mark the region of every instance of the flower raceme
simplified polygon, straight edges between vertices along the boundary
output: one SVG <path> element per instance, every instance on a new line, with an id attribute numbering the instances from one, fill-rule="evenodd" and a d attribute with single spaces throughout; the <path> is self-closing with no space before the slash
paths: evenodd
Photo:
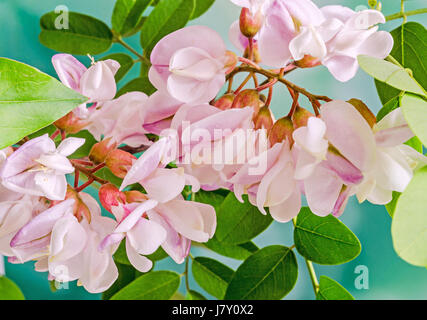
<path id="1" fill-rule="evenodd" d="M 68 54 L 54 55 L 52 62 L 62 83 L 87 97 L 88 101 L 57 121 L 55 133 L 24 140 L 0 152 L 0 254 L 6 255 L 13 264 L 36 260 L 35 270 L 49 273 L 49 279 L 63 282 L 76 280 L 90 292 L 104 292 L 117 280 L 118 272 L 113 257 L 123 240 L 128 260 L 139 272 L 148 272 L 154 266 L 148 257 L 160 247 L 177 263 L 183 263 L 189 254 L 193 242 L 204 243 L 213 238 L 216 228 L 216 213 L 212 206 L 191 200 L 194 193 L 221 189 L 234 194 L 242 203 L 245 195 L 261 214 L 270 214 L 276 221 L 287 222 L 298 215 L 304 197 L 312 212 L 320 216 L 341 216 L 349 198 L 355 195 L 360 202 L 367 200 L 375 204 L 385 204 L 391 201 L 393 191 L 403 192 L 416 170 L 427 163 L 427 158 L 404 143 L 414 136 L 398 107 L 379 121 L 363 103 L 354 99 L 347 102 L 311 94 L 285 79 L 286 73 L 298 68 L 325 65 L 337 80 L 349 81 L 357 71 L 357 55 L 362 54 L 383 58 L 390 52 L 393 42 L 390 34 L 378 30 L 377 25 L 384 22 L 383 14 L 374 10 L 356 12 L 341 6 L 318 7 L 309 0 L 231 0 L 242 9 L 240 19 L 230 28 L 230 38 L 244 58 L 227 51 L 223 41 L 215 31 L 203 26 L 192 26 L 175 31 L 159 41 L 151 52 L 149 78 L 157 91 L 149 96 L 141 92 L 128 92 L 118 97 L 115 76 L 120 66 L 115 60 L 96 61 L 88 68 Z M 276 119 L 270 108 L 275 83 L 286 84 L 293 101 L 289 113 Z M 87 129 L 97 141 L 86 156 L 78 159 L 68 159 L 84 143 L 84 139 L 66 136 Z M 100 185 L 98 195 L 103 208 L 114 216 L 103 216 L 97 200 L 82 190 L 96 182 Z M 233 90 L 234 77 L 241 72 L 249 73 L 238 89 Z M 313 113 L 301 107 L 299 95 L 305 95 L 313 106 Z M 266 70 L 257 65 L 259 61 L 278 70 Z M 74 186 L 68 184 L 67 175 L 74 174 Z M 267 77 L 263 83 L 258 83 L 258 73 Z M 81 174 L 88 178 L 79 186 Z M 228 91 L 220 90 L 228 80 Z M 254 88 L 246 88 L 253 80 Z"/>

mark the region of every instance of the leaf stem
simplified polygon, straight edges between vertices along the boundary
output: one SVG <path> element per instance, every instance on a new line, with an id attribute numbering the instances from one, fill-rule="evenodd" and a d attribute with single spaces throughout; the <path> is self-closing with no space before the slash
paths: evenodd
<path id="1" fill-rule="evenodd" d="M 185 267 L 184 275 L 185 277 L 185 284 L 187 291 L 190 291 L 189 281 L 188 277 L 189 261 L 189 257 L 186 258 Z"/>
<path id="2" fill-rule="evenodd" d="M 142 61 L 147 64 L 150 65 L 151 65 L 151 63 L 148 58 L 147 58 L 139 53 L 129 45 L 125 42 L 123 40 L 120 36 L 116 38 L 115 37 L 115 41 L 120 44 L 128 50 L 138 57 L 138 60 Z"/>
<path id="3" fill-rule="evenodd" d="M 387 16 L 386 17 L 386 21 L 391 21 L 397 19 L 403 18 L 405 23 L 406 21 L 408 16 L 423 14 L 427 13 L 427 8 L 420 8 L 422 9 L 418 9 L 410 11 L 404 12 L 400 12 Z"/>

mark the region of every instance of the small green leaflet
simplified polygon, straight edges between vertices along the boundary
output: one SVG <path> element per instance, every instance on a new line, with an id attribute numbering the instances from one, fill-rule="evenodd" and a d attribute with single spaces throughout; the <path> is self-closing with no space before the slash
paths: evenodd
<path id="1" fill-rule="evenodd" d="M 316 296 L 316 300 L 354 300 L 354 297 L 343 287 L 337 282 L 330 278 L 325 276 L 321 276 L 319 283 L 319 290 Z"/>
<path id="2" fill-rule="evenodd" d="M 8 278 L 4 276 L 0 276 L 0 300 L 25 300 L 25 298 L 23 294 L 19 288 L 13 281 Z"/>

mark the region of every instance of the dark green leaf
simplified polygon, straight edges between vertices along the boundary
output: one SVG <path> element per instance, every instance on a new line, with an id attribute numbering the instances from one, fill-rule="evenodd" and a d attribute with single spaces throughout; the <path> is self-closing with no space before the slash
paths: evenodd
<path id="1" fill-rule="evenodd" d="M 203 295 L 193 290 L 189 290 L 191 291 L 188 291 L 186 296 L 186 300 L 207 300 Z"/>
<path id="2" fill-rule="evenodd" d="M 343 287 L 337 282 L 330 278 L 325 276 L 321 276 L 319 283 L 319 290 L 316 296 L 316 300 L 354 300 L 354 297 Z"/>
<path id="3" fill-rule="evenodd" d="M 234 271 L 225 265 L 217 261 L 210 258 L 202 257 L 197 257 L 193 260 L 192 267 L 192 271 L 194 278 L 199 285 L 210 294 L 219 299 L 223 298 L 228 285 L 233 275 Z"/>
<path id="4" fill-rule="evenodd" d="M 298 275 L 298 268 L 295 255 L 289 248 L 278 245 L 272 245 L 264 248 L 255 253 L 242 263 L 235 273 L 227 289 L 225 296 L 225 300 L 276 300 L 281 299 L 292 290 L 296 282 Z"/>
<path id="5" fill-rule="evenodd" d="M 125 265 L 131 265 L 130 261 L 128 259 L 125 246 L 125 241 L 127 240 L 123 240 L 120 244 L 119 247 L 114 254 L 114 260 L 118 263 Z M 159 261 L 169 256 L 167 254 L 160 246 L 155 252 L 150 255 L 145 256 L 152 261 L 155 262 L 155 261 Z"/>
<path id="6" fill-rule="evenodd" d="M 69 12 L 69 24 L 68 28 L 57 28 L 56 24 L 60 18 L 59 14 L 54 12 L 50 12 L 41 17 L 40 24 L 42 30 L 39 37 L 42 44 L 51 49 L 61 52 L 78 55 L 92 54 L 93 55 L 102 53 L 106 51 L 111 47 L 113 36 L 108 26 L 103 22 L 92 17 L 74 12 Z"/>
<path id="7" fill-rule="evenodd" d="M 109 168 L 105 167 L 96 172 L 95 175 L 100 178 L 108 181 L 115 185 L 115 186 L 120 187 L 122 183 L 123 180 L 120 178 L 114 175 Z"/>
<path id="8" fill-rule="evenodd" d="M 120 35 L 126 37 L 131 35 L 137 32 L 142 26 L 142 15 L 148 7 L 149 7 L 153 0 L 117 0 L 113 11 L 112 20 L 112 27 L 115 32 Z"/>
<path id="9" fill-rule="evenodd" d="M 116 83 L 117 82 L 119 82 L 129 71 L 133 66 L 134 64 L 133 58 L 128 55 L 123 53 L 115 53 L 106 56 L 100 59 L 101 60 L 106 60 L 111 59 L 117 61 L 120 65 L 120 67 L 115 76 Z"/>
<path id="10" fill-rule="evenodd" d="M 216 0 L 195 0 L 195 9 L 191 17 L 191 20 L 195 19 L 199 17 L 205 13 L 211 7 L 215 1 Z"/>
<path id="11" fill-rule="evenodd" d="M 0 276 L 0 300 L 25 300 L 25 298 L 23 294 L 17 285 L 11 280 L 4 276 Z"/>
<path id="12" fill-rule="evenodd" d="M 16 61 L 4 58 L 0 58 L 0 148 L 4 148 L 17 142 L 26 136 L 47 126 L 62 117 L 75 108 L 88 99 L 68 88 L 55 79 L 45 74 L 34 68 Z"/>
<path id="13" fill-rule="evenodd" d="M 361 250 L 361 246 L 359 241 L 355 235 L 341 222 L 336 218 L 331 215 L 324 217 L 320 217 L 312 213 L 309 208 L 303 207 L 298 215 L 294 233 L 294 237 L 295 245 L 299 253 L 306 258 L 316 263 L 330 265 L 341 264 L 349 261 L 358 256 Z"/>
<path id="14" fill-rule="evenodd" d="M 82 158 L 88 156 L 89 153 L 94 144 L 98 142 L 95 139 L 92 134 L 90 134 L 87 130 L 83 130 L 76 134 L 72 134 L 68 136 L 73 137 L 85 138 L 85 144 L 75 151 L 70 157 L 71 158 L 75 159 Z"/>
<path id="15" fill-rule="evenodd" d="M 139 91 L 144 93 L 148 95 L 150 95 L 156 91 L 156 90 L 150 82 L 148 78 L 149 77 L 139 77 L 141 78 L 136 78 L 132 80 L 125 85 L 118 91 L 117 96 L 118 97 L 128 92 L 135 91 Z"/>
<path id="16" fill-rule="evenodd" d="M 204 244 L 207 248 L 221 255 L 239 260 L 244 260 L 247 258 L 253 253 L 260 249 L 252 242 L 248 242 L 241 244 L 236 245 L 232 245 L 225 243 L 220 242 L 214 234 L 214 237 Z"/>
<path id="17" fill-rule="evenodd" d="M 392 201 L 385 205 L 385 207 L 390 216 L 393 218 L 395 209 L 397 204 L 397 202 L 401 194 L 400 192 L 394 191 L 393 190 L 392 197 Z"/>
<path id="18" fill-rule="evenodd" d="M 177 290 L 180 283 L 180 277 L 177 273 L 169 271 L 152 271 L 141 276 L 126 286 L 114 295 L 110 300 L 169 300 Z"/>
<path id="19" fill-rule="evenodd" d="M 152 50 L 159 40 L 160 40 L 165 36 L 185 26 L 192 15 L 195 7 L 195 0 L 161 0 L 145 21 L 141 30 L 141 44 L 144 50 L 144 56 L 149 57 Z"/>
<path id="20" fill-rule="evenodd" d="M 263 216 L 256 207 L 249 203 L 247 196 L 242 197 L 245 202 L 241 203 L 237 200 L 234 194 L 230 193 L 225 199 L 217 211 L 217 225 L 216 236 L 219 241 L 229 244 L 240 244 L 248 242 L 262 232 L 271 224 L 272 220 L 271 216 L 268 214 Z"/>
<path id="21" fill-rule="evenodd" d="M 398 96 L 396 97 L 391 99 L 391 100 L 384 104 L 383 108 L 381 108 L 377 115 L 377 122 L 378 122 L 383 119 L 386 115 L 397 108 L 401 107 L 400 106 L 400 97 Z"/>
<path id="22" fill-rule="evenodd" d="M 103 300 L 109 300 L 112 296 L 130 283 L 135 280 L 136 276 L 135 268 L 132 266 L 116 263 L 119 273 L 119 275 L 117 279 L 114 283 L 107 291 L 103 292 L 102 297 Z"/>

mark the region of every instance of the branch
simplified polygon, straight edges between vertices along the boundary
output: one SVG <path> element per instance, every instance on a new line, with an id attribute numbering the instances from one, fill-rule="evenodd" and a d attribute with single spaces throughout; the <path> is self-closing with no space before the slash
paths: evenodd
<path id="1" fill-rule="evenodd" d="M 405 17 L 414 15 L 423 14 L 427 13 L 427 8 L 421 8 L 423 9 L 419 9 L 405 12 L 401 12 L 386 16 L 386 21 L 390 21 L 401 18 L 405 18 Z"/>

